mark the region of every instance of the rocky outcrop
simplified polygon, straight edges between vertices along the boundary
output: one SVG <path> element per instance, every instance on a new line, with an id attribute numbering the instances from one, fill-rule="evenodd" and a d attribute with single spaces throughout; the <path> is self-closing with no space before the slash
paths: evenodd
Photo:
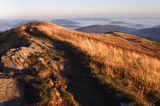
<path id="1" fill-rule="evenodd" d="M 4 54 L 1 58 L 2 62 L 4 65 L 4 67 L 20 70 L 29 68 L 29 67 L 32 63 L 34 61 L 30 61 L 32 60 L 28 57 L 31 56 L 40 54 L 44 53 L 48 54 L 46 53 L 50 48 L 54 48 L 53 47 L 50 42 L 46 42 L 45 40 L 41 40 L 36 38 L 31 38 L 30 41 L 31 42 L 29 46 L 27 47 L 23 47 L 15 48 L 8 50 L 6 54 Z M 37 57 L 36 59 L 38 59 Z"/>
<path id="2" fill-rule="evenodd" d="M 64 80 L 60 74 L 64 67 L 64 62 L 63 53 L 58 47 L 54 45 L 55 42 L 51 39 L 47 38 L 47 36 L 41 36 L 41 34 L 35 33 L 34 33 L 32 29 L 30 29 L 26 28 L 26 25 L 24 25 L 20 27 L 19 28 L 10 30 L 1 34 L 0 37 L 0 60 L 1 58 L 0 64 L 1 68 L 0 81 L 0 106 L 7 106 L 34 105 L 41 106 L 50 105 L 54 106 L 57 105 L 70 104 L 74 104 L 69 102 L 74 101 L 74 100 L 72 96 L 66 89 L 67 89 L 67 85 Z M 24 104 L 21 103 L 26 103 Z"/>

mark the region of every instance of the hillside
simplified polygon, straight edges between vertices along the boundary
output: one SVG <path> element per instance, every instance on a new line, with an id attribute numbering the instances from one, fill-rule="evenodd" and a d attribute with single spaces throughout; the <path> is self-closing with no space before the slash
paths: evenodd
<path id="1" fill-rule="evenodd" d="M 160 28 L 160 25 L 155 25 L 157 26 L 153 26 L 152 28 Z"/>
<path id="2" fill-rule="evenodd" d="M 130 32 L 136 30 L 133 28 L 129 28 L 117 25 L 93 25 L 89 26 L 76 29 L 79 31 L 93 33 L 101 33 L 112 32 L 116 31 L 125 32 Z"/>
<path id="3" fill-rule="evenodd" d="M 151 38 L 155 40 L 160 39 L 160 30 L 159 26 L 156 26 L 156 27 L 144 29 L 137 30 L 131 33 L 134 34 L 139 35 L 145 37 Z"/>
<path id="4" fill-rule="evenodd" d="M 85 33 L 67 29 L 58 25 L 46 22 L 35 22 L 22 25 L 17 28 L 4 32 L 0 34 L 0 45 L 1 67 L 0 82 L 4 83 L 6 87 L 10 81 L 15 82 L 9 91 L 12 92 L 17 92 L 17 96 L 12 94 L 8 95 L 0 96 L 0 104 L 7 106 L 10 102 L 11 104 L 15 103 L 15 106 L 26 105 L 33 105 L 42 106 L 50 105 L 54 106 L 58 105 L 67 106 L 80 106 L 78 105 L 87 106 L 119 106 L 126 105 L 141 106 L 160 105 L 159 95 L 160 97 L 160 71 L 160 44 L 137 36 L 119 32 L 115 32 L 108 34 L 97 34 Z M 3 94 L 3 86 L 0 84 L 0 94 Z M 7 78 L 9 81 L 5 81 Z"/>

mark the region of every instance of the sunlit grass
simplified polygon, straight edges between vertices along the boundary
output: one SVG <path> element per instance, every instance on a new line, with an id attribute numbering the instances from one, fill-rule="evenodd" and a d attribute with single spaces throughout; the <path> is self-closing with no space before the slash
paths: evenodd
<path id="1" fill-rule="evenodd" d="M 73 31 L 68 30 L 58 26 L 50 24 L 51 23 L 44 23 L 47 25 L 31 26 L 37 28 L 38 30 L 52 38 L 67 42 L 78 48 L 82 51 L 94 61 L 98 62 L 98 63 L 103 65 L 102 69 L 97 70 L 99 74 L 94 74 L 104 83 L 109 83 L 109 82 L 118 89 L 122 89 L 121 91 L 127 94 L 127 93 L 137 98 L 145 105 L 152 105 L 156 102 L 160 103 L 159 102 L 160 92 L 160 62 L 159 58 L 155 52 L 155 54 L 148 50 L 138 45 L 132 43 L 128 41 L 125 41 L 121 42 L 121 37 L 119 41 L 118 40 L 115 36 L 106 35 L 107 39 L 104 37 L 105 35 L 101 35 L 90 34 Z M 149 43 L 152 44 L 152 42 L 146 41 L 143 43 L 145 44 Z M 105 77 L 111 80 L 109 81 L 104 81 L 105 78 Z M 103 75 L 104 77 L 104 78 L 101 78 L 97 75 Z M 152 46 L 155 48 L 154 42 Z M 95 71 L 92 65 L 93 71 Z M 124 43 L 122 42 L 126 42 L 126 44 Z"/>

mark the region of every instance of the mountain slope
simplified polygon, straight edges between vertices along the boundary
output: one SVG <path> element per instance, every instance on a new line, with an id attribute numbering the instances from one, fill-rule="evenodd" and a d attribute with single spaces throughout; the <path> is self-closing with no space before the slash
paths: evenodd
<path id="1" fill-rule="evenodd" d="M 38 37 L 35 37 L 27 33 L 25 33 L 25 29 L 23 29 L 23 25 L 22 27 L 5 32 L 1 34 L 0 38 L 1 44 L 0 48 L 1 58 L 1 65 L 2 79 L 7 78 L 14 78 L 15 82 L 20 83 L 20 86 L 23 88 L 25 102 L 23 102 L 23 105 L 57 105 L 64 104 L 68 105 L 73 104 L 77 105 L 72 96 L 69 92 L 66 91 L 66 84 L 62 77 L 59 74 L 61 70 L 63 70 L 64 65 L 64 61 L 60 51 L 51 43 L 53 42 L 46 39 L 42 39 Z M 4 106 L 7 105 L 12 100 L 14 104 L 10 104 L 13 106 L 21 106 L 21 104 L 17 104 L 16 100 L 16 96 L 12 96 L 14 97 L 5 100 L 5 95 L 1 100 L 2 101 L 6 100 L 5 101 Z M 12 88 L 13 90 L 14 92 L 14 88 Z"/>
<path id="2" fill-rule="evenodd" d="M 44 105 L 62 105 L 66 106 L 75 105 L 75 106 L 80 105 L 86 106 L 87 105 L 98 106 L 111 105 L 119 106 L 123 104 L 126 105 L 144 105 L 148 106 L 152 104 L 159 105 L 160 102 L 158 98 L 160 94 L 159 88 L 160 88 L 159 76 L 160 62 L 160 44 L 146 39 L 125 33 L 115 32 L 108 34 L 89 34 L 67 29 L 57 25 L 45 22 L 36 22 L 23 25 L 10 31 L 4 32 L 0 35 L 0 41 L 1 43 L 0 48 L 2 77 L 6 77 L 13 78 L 20 83 L 24 91 L 26 102 L 25 104 Z"/>
<path id="3" fill-rule="evenodd" d="M 131 33 L 133 34 L 142 35 L 140 36 L 151 38 L 157 40 L 155 39 L 160 39 L 160 28 L 158 28 L 158 26 L 154 28 L 143 29 L 139 30 L 137 30 Z"/>
<path id="4" fill-rule="evenodd" d="M 92 25 L 90 26 L 79 28 L 76 30 L 84 32 L 97 33 L 101 33 L 112 32 L 116 31 L 125 32 L 130 32 L 136 30 L 133 28 L 129 28 L 121 26 L 115 25 Z"/>
<path id="5" fill-rule="evenodd" d="M 160 28 L 160 25 L 155 25 L 157 26 L 153 26 L 152 28 Z"/>

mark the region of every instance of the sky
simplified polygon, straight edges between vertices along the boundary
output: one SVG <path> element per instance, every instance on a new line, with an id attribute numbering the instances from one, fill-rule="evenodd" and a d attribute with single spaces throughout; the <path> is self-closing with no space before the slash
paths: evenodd
<path id="1" fill-rule="evenodd" d="M 138 17 L 160 17 L 160 0 L 0 0 L 0 18 L 23 18 L 42 17 L 91 17 L 95 17 L 116 16 L 121 17 L 119 16 Z"/>

